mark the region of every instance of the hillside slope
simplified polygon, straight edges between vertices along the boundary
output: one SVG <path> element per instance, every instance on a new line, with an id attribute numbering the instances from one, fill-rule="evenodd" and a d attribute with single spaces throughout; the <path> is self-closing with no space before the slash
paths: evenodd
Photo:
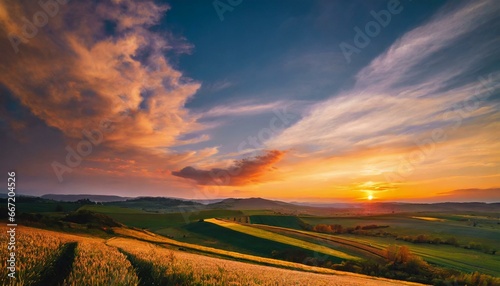
<path id="1" fill-rule="evenodd" d="M 90 285 L 92 281 L 108 285 L 114 281 L 121 285 L 269 285 L 345 285 L 349 286 L 392 285 L 421 285 L 421 284 L 385 279 L 280 261 L 272 259 L 258 262 L 280 266 L 280 268 L 206 256 L 199 253 L 204 248 L 183 243 L 184 247 L 178 248 L 180 243 L 144 231 L 122 228 L 113 228 L 120 234 L 108 240 L 20 226 L 18 239 L 21 247 L 25 249 L 18 258 L 19 273 L 27 284 L 48 280 L 71 283 L 75 285 Z M 6 279 L 6 265 L 4 260 L 0 284 L 11 285 Z M 122 273 L 121 281 L 113 280 L 118 271 Z M 64 271 L 57 272 L 54 265 L 63 265 Z M 7 257 L 7 248 L 1 248 L 0 255 Z M 192 249 L 198 248 L 197 254 L 188 252 L 188 247 Z M 6 243 L 6 236 L 1 236 L 0 243 Z M 1 226 L 0 231 L 6 232 L 6 227 Z M 304 271 L 287 269 L 295 267 Z"/>

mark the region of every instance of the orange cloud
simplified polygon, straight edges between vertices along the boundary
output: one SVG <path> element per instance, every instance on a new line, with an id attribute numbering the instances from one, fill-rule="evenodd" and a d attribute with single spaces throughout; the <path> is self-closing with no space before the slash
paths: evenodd
<path id="1" fill-rule="evenodd" d="M 500 188 L 490 188 L 486 189 L 472 188 L 470 189 L 460 189 L 446 192 L 442 192 L 438 194 L 438 199 L 446 199 L 464 201 L 470 201 L 472 200 L 483 201 L 500 202 Z"/>
<path id="2" fill-rule="evenodd" d="M 102 188 L 103 184 L 111 184 L 115 188 L 122 183 L 128 186 L 132 182 L 147 181 L 144 185 L 156 184 L 156 189 L 164 192 L 166 184 L 171 189 L 184 189 L 192 187 L 184 179 L 172 176 L 170 171 L 190 164 L 199 163 L 219 152 L 217 146 L 196 150 L 174 151 L 172 147 L 205 141 L 209 139 L 208 135 L 198 133 L 197 137 L 183 135 L 206 128 L 197 122 L 200 115 L 192 114 L 183 105 L 197 92 L 201 84 L 187 77 L 173 66 L 165 55 L 188 53 L 192 47 L 181 38 L 164 31 L 160 34 L 150 30 L 164 15 L 168 8 L 150 1 L 113 0 L 104 2 L 71 2 L 65 5 L 60 4 L 56 14 L 49 17 L 45 26 L 39 27 L 35 36 L 19 43 L 17 54 L 11 44 L 9 37 L 23 37 L 23 17 L 31 21 L 34 14 L 43 10 L 37 3 L 6 1 L 0 2 L 0 33 L 8 36 L 0 38 L 1 61 L 0 70 L 0 85 L 30 113 L 59 135 L 54 141 L 65 140 L 48 154 L 31 158 L 30 165 L 47 166 L 56 161 L 65 164 L 66 146 L 76 150 L 78 143 L 89 139 L 93 144 L 91 153 L 83 157 L 80 165 L 61 175 L 72 188 L 81 180 L 85 186 L 91 180 L 96 190 Z M 5 108 L 0 108 L 0 117 L 6 120 L 14 131 L 20 130 L 27 134 L 32 128 L 30 123 L 11 116 Z M 58 179 L 52 166 L 46 175 L 49 181 Z M 101 122 L 111 123 L 112 128 L 103 130 Z M 50 188 L 65 188 L 64 184 L 54 185 L 50 183 Z M 114 23 L 113 33 L 109 33 L 109 23 Z M 83 133 L 93 137 L 93 141 Z"/>
<path id="3" fill-rule="evenodd" d="M 166 50 L 178 49 L 177 52 L 186 52 L 187 46 L 171 36 L 159 35 L 146 29 L 158 22 L 168 7 L 155 5 L 152 1 L 137 2 L 124 0 L 103 3 L 75 2 L 59 6 L 59 12 L 53 17 L 49 17 L 47 24 L 39 28 L 35 36 L 19 44 L 17 54 L 6 37 L 0 39 L 0 47 L 4 54 L 0 71 L 0 83 L 9 89 L 15 97 L 36 116 L 50 126 L 58 129 L 70 138 L 81 139 L 83 129 L 98 129 L 102 120 L 112 121 L 115 127 L 112 133 L 106 134 L 105 143 L 121 149 L 136 148 L 164 148 L 189 143 L 178 139 L 180 135 L 203 128 L 197 123 L 197 117 L 190 114 L 184 107 L 185 102 L 196 93 L 201 84 L 183 76 L 164 56 Z M 0 29 L 12 37 L 23 37 L 23 17 L 30 19 L 40 7 L 35 4 L 11 1 L 9 5 L 0 3 Z M 105 21 L 116 23 L 116 31 L 111 35 L 105 34 Z M 207 136 L 199 138 L 206 140 Z"/>
<path id="4" fill-rule="evenodd" d="M 173 171 L 172 175 L 193 180 L 200 185 L 242 186 L 243 185 L 255 184 L 265 180 L 265 177 L 272 173 L 275 168 L 273 165 L 281 160 L 285 153 L 284 151 L 274 150 L 267 151 L 265 155 L 235 161 L 233 165 L 226 169 L 218 168 L 213 168 L 209 170 L 201 170 L 190 166 L 186 167 L 179 171 Z"/>

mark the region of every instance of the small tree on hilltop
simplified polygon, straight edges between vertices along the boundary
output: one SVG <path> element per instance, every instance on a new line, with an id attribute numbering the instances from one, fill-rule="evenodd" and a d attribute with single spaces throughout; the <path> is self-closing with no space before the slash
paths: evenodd
<path id="1" fill-rule="evenodd" d="M 389 263 L 396 264 L 402 264 L 406 263 L 411 259 L 412 255 L 409 248 L 406 246 L 389 245 L 385 251 L 385 255 Z"/>

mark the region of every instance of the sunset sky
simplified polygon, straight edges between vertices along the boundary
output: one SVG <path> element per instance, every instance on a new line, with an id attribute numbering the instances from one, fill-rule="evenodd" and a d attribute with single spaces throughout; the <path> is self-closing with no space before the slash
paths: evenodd
<path id="1" fill-rule="evenodd" d="M 50 193 L 69 194 L 98 194 L 130 196 L 161 196 L 202 199 L 233 197 L 262 197 L 288 201 L 355 202 L 366 201 L 369 196 L 378 201 L 500 201 L 500 1 L 303 1 L 225 0 L 152 2 L 123 0 L 103 1 L 36 1 L 5 0 L 0 2 L 0 91 L 1 171 L 16 170 L 19 193 L 37 195 Z"/>

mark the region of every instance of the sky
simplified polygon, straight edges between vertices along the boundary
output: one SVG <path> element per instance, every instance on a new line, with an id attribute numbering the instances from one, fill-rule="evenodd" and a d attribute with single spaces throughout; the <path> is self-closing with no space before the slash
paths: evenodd
<path id="1" fill-rule="evenodd" d="M 55 194 L 94 194 L 132 196 L 161 196 L 200 199 L 260 197 L 290 201 L 331 202 L 396 201 L 417 202 L 470 201 L 499 202 L 500 193 L 500 3 L 496 1 L 412 1 L 408 0 L 344 1 L 211 0 L 203 1 L 80 1 L 48 0 L 39 2 L 6 0 L 0 2 L 0 171 L 16 171 L 17 192 L 30 195 Z"/>

